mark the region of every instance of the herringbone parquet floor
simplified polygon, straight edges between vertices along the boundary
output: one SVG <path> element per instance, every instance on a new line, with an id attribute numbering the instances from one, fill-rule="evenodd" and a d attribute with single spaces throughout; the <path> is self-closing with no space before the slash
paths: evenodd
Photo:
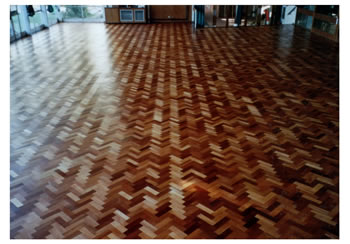
<path id="1" fill-rule="evenodd" d="M 194 32 L 190 24 L 111 25 L 99 24 L 60 24 L 11 45 L 11 164 L 11 217 L 10 222 L 11 238 L 339 238 L 339 106 L 338 45 L 292 26 L 207 29 Z"/>

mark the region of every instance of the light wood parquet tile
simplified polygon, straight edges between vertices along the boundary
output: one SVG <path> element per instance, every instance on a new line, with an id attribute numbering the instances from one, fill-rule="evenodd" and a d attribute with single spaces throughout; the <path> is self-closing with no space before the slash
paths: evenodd
<path id="1" fill-rule="evenodd" d="M 10 166 L 11 186 L 10 238 L 259 238 L 339 238 L 339 105 L 338 46 L 293 26 L 203 29 L 194 32 L 189 24 L 108 25 L 102 24 L 68 24 L 61 24 L 11 44 L 11 154 Z"/>

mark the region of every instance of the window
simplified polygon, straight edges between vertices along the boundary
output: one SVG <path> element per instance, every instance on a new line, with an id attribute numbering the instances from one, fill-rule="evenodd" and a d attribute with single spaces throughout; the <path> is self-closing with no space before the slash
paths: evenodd
<path id="1" fill-rule="evenodd" d="M 14 30 L 13 30 L 11 22 L 10 23 L 10 38 L 11 40 L 15 39 L 15 37 Z"/>
<path id="2" fill-rule="evenodd" d="M 41 11 L 41 9 L 40 5 L 33 5 L 34 10 L 35 12 L 40 11 Z"/>
<path id="3" fill-rule="evenodd" d="M 312 21 L 313 17 L 311 16 L 306 15 L 304 14 L 298 13 L 296 19 L 296 25 L 300 26 L 309 30 L 311 30 L 312 26 Z"/>
<path id="4" fill-rule="evenodd" d="M 57 23 L 58 21 L 58 15 L 57 17 L 58 13 L 57 8 L 58 7 L 51 5 L 50 9 L 52 6 L 53 12 L 49 12 L 49 5 L 47 5 L 46 8 L 48 18 L 48 22 L 49 26 L 50 26 Z"/>
<path id="5" fill-rule="evenodd" d="M 22 28 L 20 16 L 21 12 L 17 5 L 11 5 L 10 8 L 10 34 L 11 41 L 21 38 L 23 34 L 23 28 Z"/>
<path id="6" fill-rule="evenodd" d="M 61 11 L 63 15 L 63 19 L 64 21 L 73 22 L 103 22 L 104 20 L 104 7 L 101 5 L 61 5 Z"/>
<path id="7" fill-rule="evenodd" d="M 87 19 L 103 19 L 104 17 L 104 11 L 103 7 L 99 6 L 87 6 L 86 9 L 86 15 L 84 17 Z"/>
<path id="8" fill-rule="evenodd" d="M 34 32 L 41 30 L 44 26 L 42 19 L 42 13 L 40 5 L 33 5 L 33 6 L 35 13 L 33 16 L 29 16 L 30 27 L 33 33 Z"/>
<path id="9" fill-rule="evenodd" d="M 71 19 L 79 19 L 83 18 L 82 10 L 81 6 L 77 5 L 64 5 L 66 6 L 61 6 L 61 10 L 63 14 L 63 18 L 64 20 Z"/>

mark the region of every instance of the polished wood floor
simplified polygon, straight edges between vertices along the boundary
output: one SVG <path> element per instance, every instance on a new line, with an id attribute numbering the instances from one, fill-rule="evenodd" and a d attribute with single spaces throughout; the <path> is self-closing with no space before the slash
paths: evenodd
<path id="1" fill-rule="evenodd" d="M 11 238 L 339 238 L 339 106 L 338 45 L 292 26 L 225 28 L 193 30 L 190 24 L 111 25 L 66 23 L 57 25 L 11 45 L 11 160 L 10 165 L 11 185 L 10 222 Z"/>

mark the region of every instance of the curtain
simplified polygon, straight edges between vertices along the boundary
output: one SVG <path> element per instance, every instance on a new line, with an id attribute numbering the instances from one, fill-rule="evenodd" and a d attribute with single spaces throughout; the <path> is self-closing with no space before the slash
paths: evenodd
<path id="1" fill-rule="evenodd" d="M 239 27 L 241 23 L 242 7 L 243 6 L 238 5 L 236 8 L 236 12 L 235 25 L 236 23 Z"/>
<path id="2" fill-rule="evenodd" d="M 196 28 L 203 28 L 204 26 L 204 10 L 205 6 L 203 5 L 196 5 L 194 6 L 197 11 L 197 24 Z"/>

